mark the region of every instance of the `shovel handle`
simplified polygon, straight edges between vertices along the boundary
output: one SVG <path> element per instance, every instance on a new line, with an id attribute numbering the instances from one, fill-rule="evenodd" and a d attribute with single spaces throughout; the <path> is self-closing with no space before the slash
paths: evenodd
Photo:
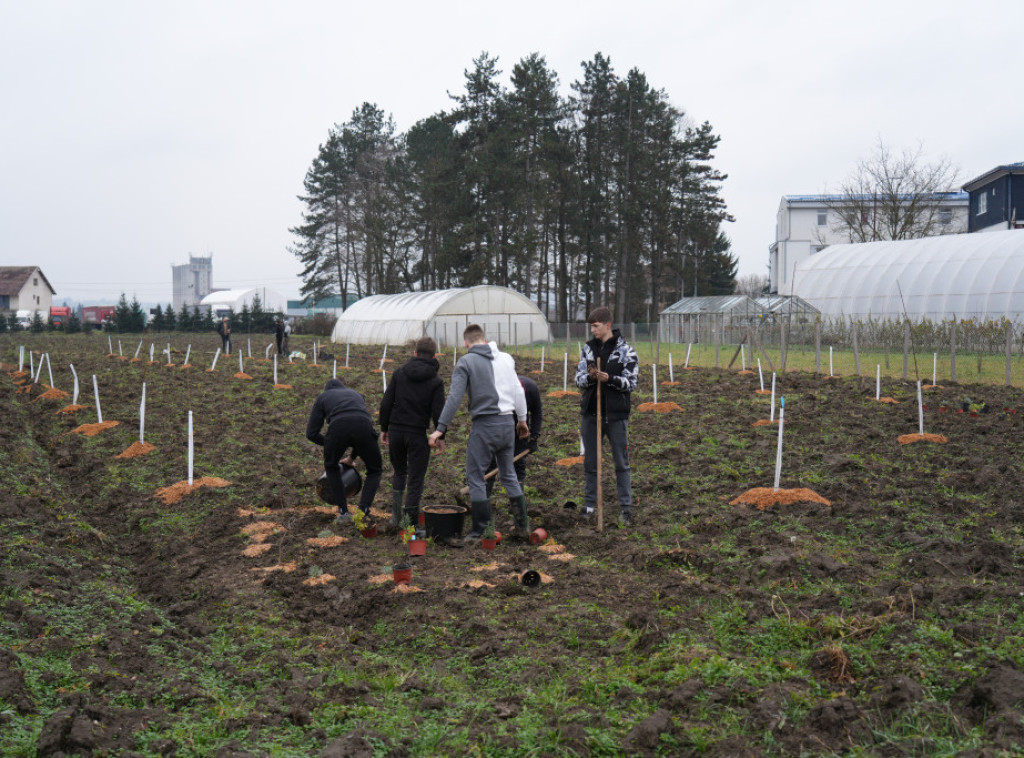
<path id="1" fill-rule="evenodd" d="M 496 476 L 500 469 L 496 468 L 485 474 L 484 481 L 490 480 Z M 528 448 L 517 455 L 513 459 L 513 463 L 518 461 L 530 453 L 531 452 Z M 459 490 L 459 495 L 465 495 L 469 493 L 469 486 L 465 486 Z"/>

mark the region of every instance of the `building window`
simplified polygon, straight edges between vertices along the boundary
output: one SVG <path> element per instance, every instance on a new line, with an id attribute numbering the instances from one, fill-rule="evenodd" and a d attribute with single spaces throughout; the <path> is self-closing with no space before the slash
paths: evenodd
<path id="1" fill-rule="evenodd" d="M 977 215 L 984 215 L 987 211 L 987 193 L 982 193 L 978 196 L 977 211 Z"/>
<path id="2" fill-rule="evenodd" d="M 38 278 L 33 278 L 33 286 L 38 286 Z"/>
<path id="3" fill-rule="evenodd" d="M 827 226 L 827 218 L 828 214 L 827 210 L 818 210 L 817 213 L 817 226 Z"/>
<path id="4" fill-rule="evenodd" d="M 938 220 L 941 225 L 946 226 L 952 223 L 953 217 L 953 210 L 946 208 L 941 208 L 938 212 Z"/>

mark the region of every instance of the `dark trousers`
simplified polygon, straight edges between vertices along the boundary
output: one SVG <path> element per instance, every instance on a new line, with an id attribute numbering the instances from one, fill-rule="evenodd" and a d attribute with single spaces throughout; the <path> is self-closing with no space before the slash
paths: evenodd
<path id="1" fill-rule="evenodd" d="M 405 508 L 407 512 L 418 513 L 424 485 L 425 477 L 430 458 L 430 449 L 425 431 L 416 432 L 392 429 L 389 434 L 389 447 L 391 460 L 394 471 L 393 480 L 393 491 L 398 492 L 406 491 Z"/>
<path id="2" fill-rule="evenodd" d="M 326 435 L 324 445 L 324 467 L 333 497 L 339 508 L 339 513 L 347 513 L 347 496 L 342 482 L 339 461 L 350 448 L 352 457 L 359 457 L 366 465 L 366 473 L 359 504 L 361 511 L 368 512 L 378 488 L 382 477 L 383 463 L 376 433 L 370 421 L 362 417 L 343 416 L 331 422 Z"/>
<path id="3" fill-rule="evenodd" d="M 282 347 L 283 343 L 283 335 L 278 335 L 280 336 L 276 336 L 276 341 L 277 351 L 278 355 L 283 355 L 283 351 Z"/>
<path id="4" fill-rule="evenodd" d="M 231 346 L 231 340 L 230 335 L 222 335 L 222 353 L 226 354 L 230 354 Z"/>
<path id="5" fill-rule="evenodd" d="M 604 419 L 602 434 L 611 449 L 614 464 L 617 494 L 621 511 L 628 513 L 632 505 L 631 482 L 631 473 L 627 441 L 628 419 L 610 420 Z M 595 415 L 584 414 L 581 420 L 581 430 L 584 447 L 585 507 L 592 510 L 597 504 L 597 420 Z"/>

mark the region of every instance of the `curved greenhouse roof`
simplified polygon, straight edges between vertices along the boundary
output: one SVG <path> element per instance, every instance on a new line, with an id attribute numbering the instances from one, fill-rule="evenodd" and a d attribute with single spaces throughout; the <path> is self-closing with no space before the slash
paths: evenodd
<path id="1" fill-rule="evenodd" d="M 478 323 L 483 327 L 489 340 L 496 340 L 499 345 L 526 344 L 537 341 L 550 341 L 550 329 L 544 316 L 531 300 L 509 288 L 485 285 L 474 287 L 371 296 L 358 301 L 347 309 L 339 318 L 332 334 L 332 341 L 336 343 L 369 344 L 404 344 L 426 334 L 433 337 L 440 345 L 462 344 L 462 330 L 470 323 Z"/>
<path id="2" fill-rule="evenodd" d="M 989 319 L 1008 318 L 1016 321 L 1024 319 L 1024 232 L 1017 230 L 939 236 L 912 240 L 872 242 L 834 245 L 798 264 L 794 278 L 794 293 L 820 310 L 823 316 L 902 317 L 905 309 L 911 319 L 927 318 L 937 320 L 955 317 Z"/>
<path id="3" fill-rule="evenodd" d="M 259 296 L 262 310 L 269 313 L 280 312 L 284 313 L 287 307 L 287 302 L 283 295 L 271 289 L 258 288 L 223 290 L 216 291 L 204 296 L 199 305 L 210 307 L 215 313 L 226 313 L 229 309 L 238 314 L 246 304 L 251 307 L 254 299 Z"/>

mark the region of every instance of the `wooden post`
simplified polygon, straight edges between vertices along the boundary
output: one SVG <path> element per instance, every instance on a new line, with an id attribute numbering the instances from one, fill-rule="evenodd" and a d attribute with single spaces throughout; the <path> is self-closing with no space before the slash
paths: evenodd
<path id="1" fill-rule="evenodd" d="M 911 326 L 909 321 L 905 319 L 904 324 L 903 358 L 902 379 L 905 381 L 908 377 L 908 366 L 911 337 Z"/>
<path id="2" fill-rule="evenodd" d="M 857 327 L 855 322 L 851 321 L 851 331 L 852 341 L 855 363 L 855 372 L 858 377 L 861 377 L 861 372 L 859 351 Z"/>
<path id="3" fill-rule="evenodd" d="M 599 532 L 603 532 L 603 502 L 601 452 L 602 454 L 602 388 L 599 379 L 595 390 L 597 394 L 596 405 L 596 442 L 595 447 L 597 459 L 596 467 L 597 487 L 596 491 L 597 523 Z M 596 363 L 597 371 L 601 372 L 601 362 L 599 357 Z"/>
<path id="4" fill-rule="evenodd" d="M 821 327 L 820 322 L 815 324 L 814 336 L 815 352 L 815 373 L 820 376 L 821 372 Z"/>
<path id="5" fill-rule="evenodd" d="M 951 332 L 950 336 L 951 344 L 951 381 L 956 383 L 957 379 L 956 352 L 956 318 L 954 314 L 951 325 Z"/>
<path id="6" fill-rule="evenodd" d="M 1007 321 L 1006 326 L 1005 349 L 1006 362 L 1005 375 L 1005 382 L 1006 386 L 1011 386 L 1011 361 L 1012 347 L 1013 329 L 1012 322 Z"/>

